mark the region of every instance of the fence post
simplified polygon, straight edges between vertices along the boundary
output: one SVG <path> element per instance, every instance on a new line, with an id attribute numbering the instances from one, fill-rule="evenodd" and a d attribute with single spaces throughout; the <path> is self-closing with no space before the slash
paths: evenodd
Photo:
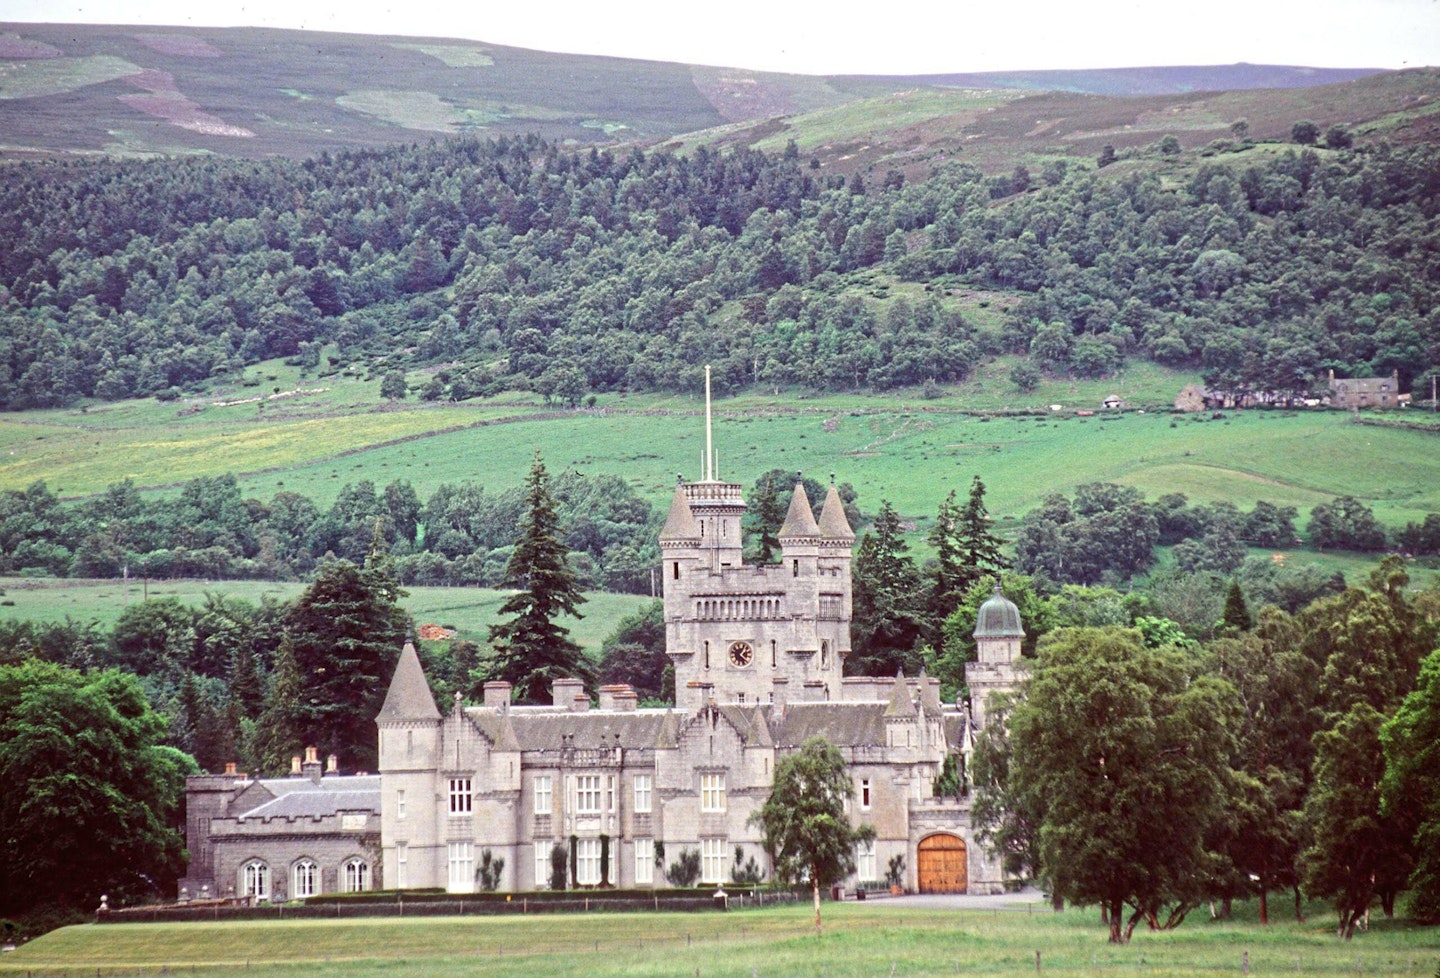
<path id="1" fill-rule="evenodd" d="M 1250 975 L 1250 963 L 1248 954 L 1248 950 L 1242 952 L 1242 974 L 1246 975 Z"/>
<path id="2" fill-rule="evenodd" d="M 1042 967 L 1042 953 L 1038 948 L 1035 952 L 1035 965 L 1037 974 L 1041 973 Z"/>

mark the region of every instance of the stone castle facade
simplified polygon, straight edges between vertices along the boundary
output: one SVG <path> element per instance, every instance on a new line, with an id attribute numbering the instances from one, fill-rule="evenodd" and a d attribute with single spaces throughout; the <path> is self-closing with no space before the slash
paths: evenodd
<path id="1" fill-rule="evenodd" d="M 935 678 L 844 676 L 850 650 L 852 531 L 832 485 L 817 521 L 802 487 L 796 486 L 780 536 L 780 563 L 748 566 L 742 559 L 742 486 L 709 478 L 677 486 L 661 537 L 667 653 L 675 666 L 675 707 L 641 709 L 629 686 L 602 686 L 595 706 L 577 679 L 556 681 L 548 706 L 513 705 L 509 683 L 487 682 L 482 704 L 436 706 L 414 647 L 404 648 L 379 715 L 379 776 L 323 775 L 302 763 L 293 778 L 251 781 L 204 775 L 191 781 L 191 893 L 301 896 L 312 871 L 320 889 L 440 887 L 461 893 L 475 890 L 482 862 L 503 860 L 499 889 L 522 891 L 549 887 L 556 847 L 578 886 L 667 886 L 665 869 L 688 849 L 699 853 L 702 884 L 728 883 L 738 860 L 770 868 L 751 817 L 768 798 L 776 763 L 811 737 L 821 736 L 843 751 L 855 786 L 850 819 L 875 827 L 876 841 L 859 853 L 854 885 L 880 882 L 897 856 L 903 886 L 910 891 L 991 893 L 1003 889 L 1002 869 L 976 838 L 965 792 L 939 796 L 935 785 L 949 763 L 960 768 L 993 695 L 1015 688 L 1023 631 L 1015 605 L 998 593 L 982 606 L 976 630 L 979 659 L 968 668 L 972 704 L 944 705 Z M 368 860 L 360 887 L 356 859 Z M 262 865 L 268 891 L 256 889 Z"/>

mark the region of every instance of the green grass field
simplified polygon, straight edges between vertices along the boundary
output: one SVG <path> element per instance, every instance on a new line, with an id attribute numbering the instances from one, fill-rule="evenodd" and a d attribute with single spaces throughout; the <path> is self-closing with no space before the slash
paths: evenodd
<path id="1" fill-rule="evenodd" d="M 0 578 L 0 619 L 91 622 L 110 630 L 127 606 L 148 598 L 173 598 L 188 606 L 200 605 L 210 593 L 258 604 L 265 596 L 285 601 L 294 599 L 304 587 L 303 583 L 247 581 L 128 581 L 54 579 Z M 459 638 L 480 642 L 487 641 L 489 624 L 499 619 L 498 610 L 509 592 L 480 588 L 410 587 L 400 603 L 418 625 L 432 623 L 455 629 Z M 597 592 L 588 594 L 579 620 L 563 616 L 561 622 L 584 649 L 595 653 L 621 619 L 649 602 L 647 597 Z"/>
<path id="2" fill-rule="evenodd" d="M 888 900 L 824 906 L 825 932 L 815 936 L 806 905 L 716 914 L 589 914 L 518 917 L 382 918 L 336 921 L 146 924 L 68 927 L 45 936 L 0 960 L 0 974 L 55 975 L 177 974 L 345 976 L 593 976 L 701 976 L 705 978 L 872 978 L 966 974 L 1035 975 L 1038 951 L 1041 975 L 1126 975 L 1169 976 L 1242 974 L 1243 954 L 1253 975 L 1429 976 L 1440 961 L 1440 931 L 1382 921 L 1347 945 L 1332 936 L 1330 914 L 1317 915 L 1305 924 L 1211 923 L 1199 910 L 1176 932 L 1138 934 L 1128 946 L 1111 946 L 1094 911 L 936 910 Z"/>

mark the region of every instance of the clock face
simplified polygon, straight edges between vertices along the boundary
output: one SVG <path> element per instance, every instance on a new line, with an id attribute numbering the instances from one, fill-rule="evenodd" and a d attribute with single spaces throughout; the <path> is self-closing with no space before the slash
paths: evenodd
<path id="1" fill-rule="evenodd" d="M 753 649 L 748 643 L 741 641 L 736 641 L 728 649 L 729 662 L 738 667 L 744 667 L 749 665 L 753 658 Z"/>

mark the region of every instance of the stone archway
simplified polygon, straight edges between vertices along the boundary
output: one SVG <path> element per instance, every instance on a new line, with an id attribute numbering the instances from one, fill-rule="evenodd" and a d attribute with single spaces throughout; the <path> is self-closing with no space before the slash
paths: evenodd
<path id="1" fill-rule="evenodd" d="M 963 894 L 968 891 L 968 865 L 966 844 L 963 839 L 948 833 L 937 833 L 922 839 L 917 848 L 917 868 L 918 888 L 920 893 L 940 893 Z"/>

